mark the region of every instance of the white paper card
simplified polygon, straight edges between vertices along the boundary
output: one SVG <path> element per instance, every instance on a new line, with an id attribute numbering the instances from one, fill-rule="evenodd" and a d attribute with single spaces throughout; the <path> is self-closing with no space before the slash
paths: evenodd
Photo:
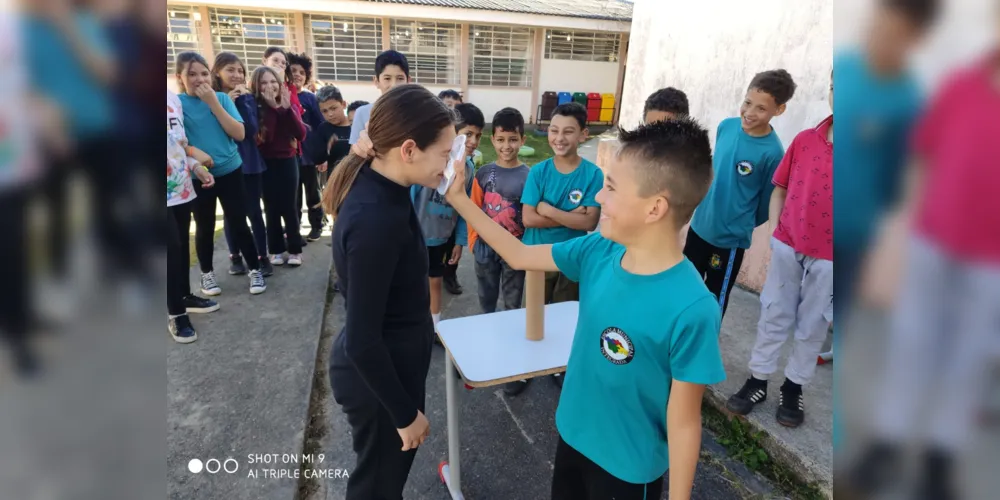
<path id="1" fill-rule="evenodd" d="M 444 172 L 444 176 L 437 190 L 440 195 L 445 195 L 456 175 L 454 167 L 454 162 L 460 160 L 464 160 L 465 156 L 465 151 L 466 135 L 458 135 L 453 142 L 448 162 Z"/>

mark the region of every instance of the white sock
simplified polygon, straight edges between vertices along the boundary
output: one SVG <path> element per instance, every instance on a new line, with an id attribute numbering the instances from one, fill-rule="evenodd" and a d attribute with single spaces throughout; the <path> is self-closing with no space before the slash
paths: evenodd
<path id="1" fill-rule="evenodd" d="M 436 327 L 440 320 L 440 313 L 432 313 L 432 317 L 435 328 Z"/>

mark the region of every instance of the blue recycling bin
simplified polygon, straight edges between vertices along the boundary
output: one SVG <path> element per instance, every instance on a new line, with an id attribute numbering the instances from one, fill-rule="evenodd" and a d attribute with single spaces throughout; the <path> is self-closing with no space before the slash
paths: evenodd
<path id="1" fill-rule="evenodd" d="M 566 103 L 572 102 L 572 93 L 568 92 L 558 92 L 558 106 Z"/>

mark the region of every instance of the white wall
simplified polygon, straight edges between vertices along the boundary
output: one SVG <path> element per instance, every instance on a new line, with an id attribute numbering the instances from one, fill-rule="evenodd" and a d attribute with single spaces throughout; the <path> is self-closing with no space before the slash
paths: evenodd
<path id="1" fill-rule="evenodd" d="M 755 2 L 740 0 L 716 0 L 709 2 L 661 2 L 654 0 L 640 0 L 635 3 L 620 122 L 626 128 L 640 123 L 644 101 L 649 94 L 662 87 L 673 86 L 687 92 L 693 116 L 714 134 L 717 124 L 726 117 L 736 116 L 747 86 L 756 72 L 784 67 L 792 76 L 799 87 L 784 114 L 771 122 L 786 147 L 798 132 L 815 124 L 830 113 L 827 97 L 832 66 L 833 0 L 762 0 Z M 666 18 L 675 19 L 666 29 L 659 20 Z"/>
<path id="2" fill-rule="evenodd" d="M 470 86 L 468 93 L 464 100 L 475 105 L 483 112 L 486 122 L 490 123 L 494 114 L 501 109 L 507 107 L 513 107 L 519 110 L 524 117 L 527 124 L 533 112 L 531 108 L 531 90 L 514 88 Z"/>
<path id="3" fill-rule="evenodd" d="M 541 103 L 541 94 L 547 91 L 562 92 L 609 93 L 614 94 L 617 89 L 619 62 L 613 62 L 572 61 L 552 59 L 542 59 L 539 78 L 539 103 Z"/>

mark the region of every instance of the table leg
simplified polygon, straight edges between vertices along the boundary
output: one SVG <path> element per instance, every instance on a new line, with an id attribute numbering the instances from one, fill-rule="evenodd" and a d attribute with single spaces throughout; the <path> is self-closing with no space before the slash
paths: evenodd
<path id="1" fill-rule="evenodd" d="M 456 370 L 450 352 L 446 351 L 446 366 L 445 370 L 446 388 L 448 438 L 448 462 L 442 465 L 440 472 L 442 479 L 448 488 L 453 500 L 463 500 L 463 495 L 461 490 L 460 463 L 459 418 L 457 404 L 458 392 Z"/>

